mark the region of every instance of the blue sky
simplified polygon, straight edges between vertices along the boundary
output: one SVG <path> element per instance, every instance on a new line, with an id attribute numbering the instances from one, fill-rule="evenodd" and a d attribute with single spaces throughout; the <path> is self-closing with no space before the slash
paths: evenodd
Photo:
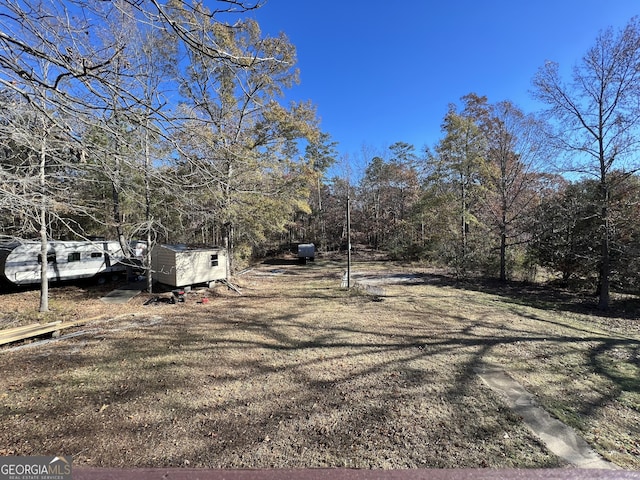
<path id="1" fill-rule="evenodd" d="M 264 34 L 275 35 L 282 31 L 297 48 L 301 84 L 287 93 L 287 99 L 312 101 L 317 107 L 322 130 L 329 133 L 338 144 L 340 155 L 355 159 L 363 156 L 363 151 L 382 151 L 398 140 L 413 144 L 419 152 L 425 146 L 434 146 L 441 136 L 440 125 L 450 103 L 457 103 L 462 96 L 471 92 L 487 96 L 491 103 L 508 99 L 527 112 L 535 112 L 541 108 L 531 100 L 531 79 L 546 60 L 558 61 L 568 71 L 594 43 L 599 31 L 610 26 L 617 30 L 625 25 L 631 17 L 640 13 L 638 0 L 587 0 L 485 1 L 451 0 L 447 2 L 426 0 L 385 1 L 379 0 L 267 0 L 266 5 L 251 15 L 259 24 Z"/>

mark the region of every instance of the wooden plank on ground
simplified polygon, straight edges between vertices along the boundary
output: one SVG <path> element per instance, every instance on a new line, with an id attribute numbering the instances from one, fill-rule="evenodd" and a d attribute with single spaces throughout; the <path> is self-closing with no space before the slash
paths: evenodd
<path id="1" fill-rule="evenodd" d="M 242 295 L 242 293 L 239 288 L 227 280 L 226 279 L 222 279 L 221 282 L 225 284 L 228 288 L 233 290 L 240 295 Z"/>
<path id="2" fill-rule="evenodd" d="M 7 329 L 0 330 L 0 336 L 6 332 L 19 333 L 37 329 L 43 327 L 51 326 L 62 323 L 62 321 L 56 321 L 54 322 L 50 322 L 46 324 L 38 324 L 40 323 L 26 325 Z"/>
<path id="3" fill-rule="evenodd" d="M 23 327 L 18 327 L 14 329 L 8 329 L 0 331 L 0 345 L 11 343 L 32 337 L 38 336 L 53 332 L 61 329 L 62 322 L 53 322 L 45 325 L 35 324 Z"/>
<path id="4" fill-rule="evenodd" d="M 79 320 L 67 322 L 57 321 L 44 324 L 34 324 L 6 329 L 0 330 L 0 345 L 3 345 L 16 342 L 22 340 L 43 335 L 67 328 L 82 324 L 102 317 L 102 316 L 89 319 Z"/>

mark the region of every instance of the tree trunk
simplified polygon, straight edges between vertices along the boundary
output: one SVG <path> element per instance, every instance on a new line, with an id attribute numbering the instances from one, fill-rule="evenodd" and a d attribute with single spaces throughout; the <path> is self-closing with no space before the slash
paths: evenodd
<path id="1" fill-rule="evenodd" d="M 501 209 L 502 207 L 500 230 L 500 282 L 506 282 L 506 260 L 507 238 L 507 201 L 505 193 L 506 188 L 504 184 L 505 173 L 503 171 L 502 182 L 502 202 Z"/>
<path id="2" fill-rule="evenodd" d="M 46 184 L 46 134 L 43 127 L 43 136 L 41 144 L 40 156 L 39 173 L 40 203 L 39 221 L 40 225 L 41 257 L 40 272 L 41 278 L 40 301 L 39 312 L 46 312 L 49 310 L 48 305 L 48 247 L 47 224 L 47 207 Z"/>
<path id="3" fill-rule="evenodd" d="M 40 228 L 41 256 L 40 254 L 41 260 L 40 271 L 41 279 L 40 299 L 39 312 L 48 312 L 48 286 L 49 288 L 48 279 L 48 243 L 45 219 L 46 221 L 46 212 L 41 209 L 40 216 L 40 220 L 43 221 Z"/>
<path id="4" fill-rule="evenodd" d="M 227 253 L 226 257 L 227 261 L 227 273 L 229 276 L 233 274 L 232 273 L 234 267 L 233 256 L 233 225 L 230 223 L 226 223 L 224 226 L 224 236 L 223 240 L 225 249 Z"/>
<path id="5" fill-rule="evenodd" d="M 608 216 L 608 210 L 609 194 L 606 182 L 601 184 L 602 194 L 602 201 L 601 212 L 603 228 L 601 243 L 601 260 L 599 276 L 599 299 L 598 308 L 603 311 L 608 311 L 610 299 L 610 248 L 609 244 L 610 230 L 610 224 Z"/>
<path id="6" fill-rule="evenodd" d="M 147 247 L 145 251 L 145 260 L 144 258 L 145 265 L 145 269 L 147 281 L 147 289 L 148 293 L 153 293 L 153 278 L 151 265 L 152 265 L 152 243 L 151 233 L 150 228 L 147 232 L 146 243 L 147 241 Z"/>
<path id="7" fill-rule="evenodd" d="M 603 311 L 608 310 L 610 297 L 610 254 L 609 243 L 610 233 L 609 210 L 609 187 L 607 175 L 608 171 L 604 145 L 604 128 L 602 107 L 600 111 L 599 136 L 600 186 L 600 206 L 602 231 L 601 234 L 601 253 L 599 279 L 599 297 L 598 308 Z"/>
<path id="8" fill-rule="evenodd" d="M 507 238 L 505 229 L 501 227 L 500 242 L 500 282 L 506 282 L 506 240 Z"/>
<path id="9" fill-rule="evenodd" d="M 463 276 L 465 275 L 466 271 L 467 243 L 467 222 L 466 217 L 467 203 L 466 194 L 467 196 L 466 187 L 466 179 L 463 173 L 460 174 L 461 184 L 461 252 L 459 264 L 459 273 Z"/>
<path id="10" fill-rule="evenodd" d="M 318 202 L 318 210 L 320 226 L 321 234 L 321 240 L 320 251 L 325 252 L 327 251 L 327 247 L 326 224 L 324 214 L 322 201 L 322 197 L 320 175 L 318 175 L 317 178 Z"/>
<path id="11" fill-rule="evenodd" d="M 153 224 L 151 208 L 151 184 L 150 173 L 152 166 L 150 147 L 149 128 L 149 119 L 150 113 L 147 109 L 147 114 L 145 128 L 145 143 L 144 147 L 145 151 L 145 169 L 144 173 L 145 195 L 145 212 L 146 234 L 146 247 L 144 259 L 144 269 L 147 281 L 147 289 L 148 293 L 152 293 L 153 289 L 152 260 L 152 232 Z"/>
<path id="12" fill-rule="evenodd" d="M 130 256 L 130 250 L 125 238 L 122 228 L 122 216 L 120 202 L 120 162 L 116 151 L 115 160 L 115 165 L 114 178 L 112 183 L 113 218 L 117 239 L 124 254 L 128 257 Z"/>
<path id="13" fill-rule="evenodd" d="M 120 195 L 122 187 L 122 177 L 120 157 L 120 140 L 119 135 L 121 134 L 119 118 L 119 107 L 117 99 L 114 94 L 113 100 L 113 113 L 114 127 L 113 148 L 114 170 L 111 177 L 114 227 L 116 232 L 116 236 L 125 258 L 130 258 L 132 253 L 130 248 L 126 241 L 122 228 L 123 219 L 121 210 Z M 115 68 L 118 75 L 120 74 L 120 66 L 119 59 L 116 58 Z M 127 273 L 128 277 L 132 269 L 131 266 L 127 266 Z M 118 89 L 120 88 L 119 78 L 116 80 Z"/>

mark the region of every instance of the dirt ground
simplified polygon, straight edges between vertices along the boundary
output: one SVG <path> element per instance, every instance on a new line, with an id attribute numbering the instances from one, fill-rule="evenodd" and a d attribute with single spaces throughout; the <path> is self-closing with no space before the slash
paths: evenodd
<path id="1" fill-rule="evenodd" d="M 551 413 L 578 430 L 601 455 L 624 468 L 640 470 L 640 328 L 634 315 L 596 317 L 539 294 L 485 286 L 462 286 L 433 271 L 414 266 L 376 262 L 353 265 L 355 289 L 341 289 L 345 263 L 319 260 L 303 266 L 285 259 L 255 266 L 234 279 L 242 295 L 223 286 L 189 292 L 184 303 L 147 302 L 152 296 L 143 293 L 123 306 L 105 305 L 97 299 L 109 290 L 91 285 L 54 288 L 51 293 L 51 312 L 39 320 L 92 318 L 85 324 L 64 332 L 76 335 L 47 343 L 0 348 L 0 455 L 72 454 L 76 465 L 119 467 L 150 467 L 173 466 L 244 468 L 297 467 L 400 468 L 477 467 L 565 467 L 473 372 L 478 363 L 499 365 L 534 394 Z M 0 296 L 0 325 L 5 328 L 34 320 L 38 291 L 21 291 Z"/>

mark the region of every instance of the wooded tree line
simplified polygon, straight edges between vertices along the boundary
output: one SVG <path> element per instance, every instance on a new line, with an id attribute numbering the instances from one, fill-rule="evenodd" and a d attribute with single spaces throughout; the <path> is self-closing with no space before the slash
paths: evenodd
<path id="1" fill-rule="evenodd" d="M 305 216 L 296 223 L 294 238 L 320 239 L 324 228 L 328 234 L 324 247 L 330 250 L 346 249 L 346 207 L 347 189 L 352 200 L 351 215 L 351 231 L 354 248 L 374 248 L 387 253 L 391 259 L 414 260 L 451 268 L 459 278 L 478 275 L 500 279 L 532 280 L 545 271 L 564 285 L 579 285 L 600 293 L 602 252 L 601 235 L 602 227 L 600 185 L 597 179 L 567 180 L 561 175 L 534 169 L 534 163 L 524 163 L 524 155 L 489 149 L 486 141 L 467 120 L 450 111 L 445 123 L 448 132 L 435 151 L 420 155 L 409 155 L 405 161 L 394 155 L 393 151 L 414 152 L 412 145 L 400 143 L 391 146 L 388 158 L 373 157 L 361 181 L 351 186 L 343 178 L 334 178 L 320 193 L 324 207 L 323 215 Z M 616 171 L 609 176 L 610 194 L 608 204 L 610 283 L 619 291 L 637 293 L 639 288 L 640 246 L 640 177 Z M 447 151 L 446 157 L 440 149 L 455 139 L 460 150 Z M 484 153 L 481 157 L 476 148 L 481 145 Z M 509 103 L 497 105 L 512 108 Z M 481 143 L 472 145 L 471 138 Z M 462 157 L 453 156 L 462 150 Z M 450 136 L 453 125 L 455 137 Z"/>
<path id="2" fill-rule="evenodd" d="M 459 106 L 452 103 L 442 123 L 442 138 L 434 148 L 417 153 L 414 146 L 399 142 L 391 146 L 387 154 L 370 159 L 362 179 L 353 187 L 336 178 L 324 192 L 324 214 L 315 218 L 314 236 L 327 223 L 331 196 L 345 198 L 345 189 L 351 189 L 350 198 L 355 198 L 352 229 L 359 243 L 386 250 L 397 257 L 423 259 L 452 267 L 460 277 L 476 272 L 506 280 L 516 274 L 530 276 L 539 267 L 561 275 L 562 281 L 580 280 L 594 286 L 601 310 L 609 307 L 611 286 L 638 293 L 640 240 L 638 224 L 639 187 L 640 53 L 640 25 L 635 17 L 621 30 L 607 29 L 598 35 L 594 44 L 564 80 L 557 64 L 547 61 L 533 79 L 535 97 L 548 107 L 538 115 L 527 115 L 509 101 L 490 104 L 486 98 L 472 93 L 462 98 Z M 344 239 L 345 228 L 337 216 L 327 224 L 340 226 L 340 238 Z M 345 207 L 334 201 L 338 211 Z"/>
<path id="3" fill-rule="evenodd" d="M 0 0 L 0 234 L 5 237 L 40 238 L 44 259 L 49 239 L 117 238 L 126 252 L 130 241 L 225 245 L 232 253 L 232 269 L 242 267 L 250 257 L 291 242 L 315 242 L 321 251 L 344 248 L 346 240 L 346 203 L 350 198 L 353 242 L 386 251 L 398 258 L 422 259 L 452 267 L 460 277 L 477 272 L 506 279 L 541 266 L 561 273 L 564 280 L 580 277 L 598 284 L 602 308 L 608 307 L 610 284 L 637 290 L 638 230 L 636 226 L 639 182 L 634 165 L 637 150 L 639 29 L 635 18 L 622 32 L 604 31 L 576 68 L 570 83 L 563 83 L 557 64 L 545 64 L 534 80 L 536 95 L 549 106 L 546 121 L 525 113 L 508 101 L 492 104 L 484 97 L 471 93 L 450 108 L 443 120 L 442 139 L 431 149 L 417 152 L 414 146 L 399 141 L 386 152 L 368 159 L 365 173 L 355 181 L 329 172 L 339 158 L 330 134 L 322 132 L 312 103 L 284 103 L 284 92 L 298 81 L 295 48 L 284 35 L 268 37 L 245 15 L 261 3 L 218 0 L 209 8 L 189 0 L 116 0 L 18 1 Z M 548 166 L 562 161 L 563 173 L 593 174 L 571 182 Z M 46 310 L 47 284 L 43 274 L 41 309 Z"/>

